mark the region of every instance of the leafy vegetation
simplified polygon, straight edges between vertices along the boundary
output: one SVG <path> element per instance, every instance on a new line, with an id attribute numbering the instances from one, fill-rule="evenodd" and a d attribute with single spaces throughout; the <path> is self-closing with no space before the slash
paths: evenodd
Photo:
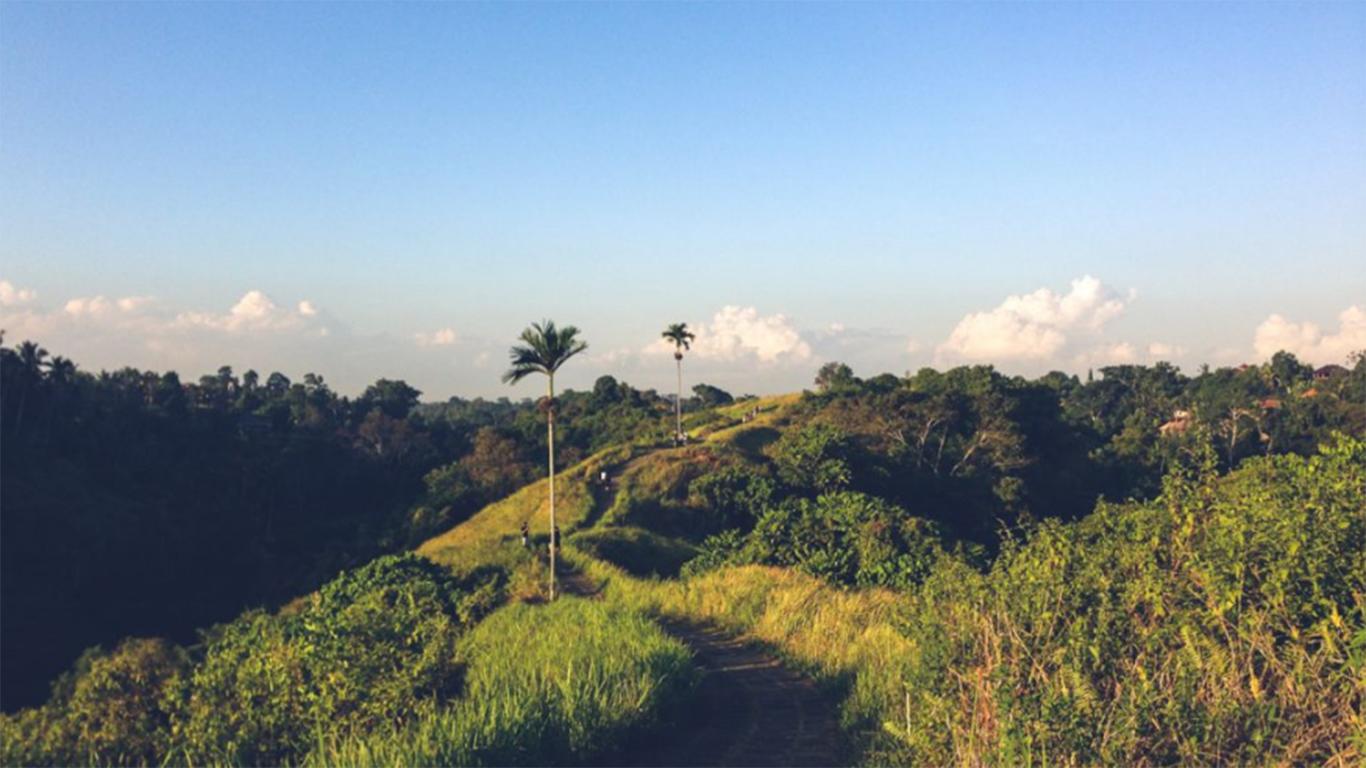
<path id="1" fill-rule="evenodd" d="M 92 652 L 63 680 L 46 706 L 5 721 L 5 764 L 150 763 L 170 759 L 177 762 L 231 764 L 284 764 L 300 760 L 321 728 L 338 735 L 400 725 L 426 706 L 437 706 L 460 692 L 461 668 L 454 651 L 458 637 L 500 601 L 500 574 L 485 573 L 459 582 L 447 570 L 414 555 L 382 557 L 329 583 L 298 609 L 274 615 L 255 610 L 207 632 L 193 656 L 163 641 L 127 640 L 112 654 Z"/>

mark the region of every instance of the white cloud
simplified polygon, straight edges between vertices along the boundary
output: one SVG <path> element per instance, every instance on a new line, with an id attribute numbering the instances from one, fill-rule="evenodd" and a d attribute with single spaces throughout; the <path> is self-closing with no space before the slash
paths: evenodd
<path id="1" fill-rule="evenodd" d="M 1116 342 L 1101 345 L 1075 356 L 1073 361 L 1076 366 L 1081 367 L 1134 364 L 1139 362 L 1139 355 L 1134 345 L 1128 342 Z"/>
<path id="2" fill-rule="evenodd" d="M 6 280 L 0 280 L 0 306 L 10 307 L 23 305 L 32 302 L 36 297 L 36 293 L 30 289 L 26 289 L 18 288 Z"/>
<path id="3" fill-rule="evenodd" d="M 1092 276 L 1085 276 L 1072 281 L 1068 293 L 1060 295 L 1048 288 L 1041 288 L 1029 294 L 1011 296 L 995 308 L 966 315 L 936 350 L 936 360 L 945 364 L 963 360 L 998 361 L 1045 361 L 1056 357 L 1068 346 L 1072 333 L 1098 334 L 1106 323 L 1123 313 L 1132 294 L 1127 299 L 1118 295 Z"/>
<path id="4" fill-rule="evenodd" d="M 190 311 L 175 313 L 149 296 L 132 296 L 112 298 L 101 295 L 71 298 L 54 311 L 35 306 L 8 307 L 4 321 L 14 336 L 28 338 L 77 337 L 92 343 L 105 336 L 121 338 L 121 343 L 138 340 L 150 349 L 167 349 L 173 340 L 188 344 L 196 333 L 289 335 L 298 332 L 316 336 L 326 336 L 329 330 L 320 324 L 318 310 L 306 300 L 294 311 L 280 307 L 261 291 L 249 291 L 225 313 Z"/>
<path id="5" fill-rule="evenodd" d="M 191 328 L 197 327 L 231 333 L 250 332 L 271 332 L 297 330 L 307 325 L 318 316 L 318 311 L 312 303 L 306 300 L 300 302 L 294 311 L 279 306 L 268 296 L 260 290 L 250 290 L 225 314 L 200 312 L 183 312 L 176 316 L 175 323 L 179 326 Z M 327 328 L 320 328 L 318 333 L 325 336 Z"/>
<path id="6" fill-rule="evenodd" d="M 1148 345 L 1147 350 L 1149 358 L 1155 361 L 1170 361 L 1175 358 L 1185 355 L 1186 351 L 1184 347 L 1167 343 L 1154 341 Z"/>
<path id="7" fill-rule="evenodd" d="M 428 333 L 420 332 L 414 335 L 416 343 L 420 346 L 447 346 L 455 344 L 458 340 L 458 336 L 453 328 L 447 327 Z"/>
<path id="8" fill-rule="evenodd" d="M 1255 332 L 1253 346 L 1257 355 L 1264 359 L 1281 350 L 1291 352 L 1303 360 L 1319 364 L 1346 362 L 1352 352 L 1366 349 L 1366 310 L 1353 304 L 1338 315 L 1339 324 L 1336 332 L 1327 332 L 1314 322 L 1293 322 L 1278 314 L 1273 314 L 1258 326 Z"/>
<path id="9" fill-rule="evenodd" d="M 724 306 L 715 313 L 710 323 L 705 323 L 691 329 L 697 334 L 691 349 L 691 354 L 700 359 L 729 362 L 746 359 L 752 359 L 769 364 L 806 361 L 813 357 L 811 346 L 783 314 L 761 316 L 756 307 Z M 673 345 L 663 339 L 657 339 L 646 348 L 647 353 L 672 353 Z"/>

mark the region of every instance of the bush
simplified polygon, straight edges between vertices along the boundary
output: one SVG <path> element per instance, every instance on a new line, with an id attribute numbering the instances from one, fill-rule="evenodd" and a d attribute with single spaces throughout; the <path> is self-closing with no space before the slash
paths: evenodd
<path id="1" fill-rule="evenodd" d="M 853 444 L 848 434 L 836 427 L 823 423 L 816 423 L 783 433 L 772 448 L 779 476 L 783 483 L 797 491 L 822 493 L 846 489 L 853 482 Z"/>
<path id="2" fill-rule="evenodd" d="M 700 545 L 698 555 L 683 565 L 679 574 L 684 578 L 692 578 L 729 564 L 738 564 L 739 556 L 747 540 L 746 534 L 738 529 L 730 529 L 708 537 Z"/>
<path id="3" fill-rule="evenodd" d="M 425 705 L 436 705 L 458 693 L 460 669 L 453 653 L 458 636 L 492 607 L 499 582 L 494 576 L 475 586 L 458 582 L 447 570 L 415 555 L 386 556 L 328 583 L 300 613 L 282 617 L 253 612 L 207 636 L 204 660 L 190 680 L 184 724 L 179 733 L 179 747 L 188 761 L 272 764 L 292 762 L 304 755 L 320 730 L 344 734 L 403 724 Z"/>
<path id="4" fill-rule="evenodd" d="M 919 582 L 945 554 L 939 529 L 933 522 L 911 516 L 899 507 L 874 496 L 853 492 L 837 492 L 810 499 L 790 499 L 765 511 L 747 536 L 731 530 L 705 540 L 701 556 L 689 564 L 686 573 L 695 575 L 725 564 L 764 564 L 794 567 L 835 584 L 860 587 L 883 586 L 905 589 Z"/>
<path id="5" fill-rule="evenodd" d="M 0 765 L 79 764 L 145 765 L 160 762 L 170 737 L 172 714 L 176 706 L 175 693 L 189 664 L 184 650 L 160 639 L 127 639 L 109 654 L 97 648 L 86 651 L 70 671 L 55 682 L 53 698 L 44 706 L 0 719 Z"/>
<path id="6" fill-rule="evenodd" d="M 746 466 L 729 466 L 695 479 L 690 483 L 688 491 L 690 505 L 701 510 L 703 515 L 709 516 L 708 526 L 713 532 L 733 528 L 750 528 L 763 512 L 774 500 L 776 492 L 773 481 L 766 475 Z"/>

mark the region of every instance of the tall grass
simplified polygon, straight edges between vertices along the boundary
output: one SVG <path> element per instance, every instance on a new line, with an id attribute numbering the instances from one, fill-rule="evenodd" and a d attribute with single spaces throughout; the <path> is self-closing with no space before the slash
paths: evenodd
<path id="1" fill-rule="evenodd" d="M 306 764 L 319 766 L 504 765 L 579 764 L 617 749 L 630 731 L 656 724 L 667 711 L 686 698 L 695 680 L 689 650 L 663 632 L 643 614 L 627 607 L 567 597 L 547 606 L 511 605 L 485 620 L 461 642 L 457 654 L 468 666 L 465 689 L 460 699 L 449 707 L 428 710 L 407 728 L 359 737 L 334 739 L 322 733 Z"/>

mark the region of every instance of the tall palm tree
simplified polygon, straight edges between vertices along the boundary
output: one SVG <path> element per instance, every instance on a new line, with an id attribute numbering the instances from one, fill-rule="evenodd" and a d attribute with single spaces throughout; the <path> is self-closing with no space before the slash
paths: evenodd
<path id="1" fill-rule="evenodd" d="M 544 403 L 548 427 L 549 509 L 550 527 L 550 579 L 549 600 L 556 598 L 556 545 L 554 432 L 555 420 L 555 396 L 554 377 L 557 370 L 568 360 L 586 349 L 588 344 L 577 339 L 578 329 L 573 326 L 557 327 L 550 319 L 539 323 L 534 323 L 520 334 L 520 343 L 510 349 L 511 366 L 502 377 L 503 383 L 514 384 L 534 372 L 548 376 L 548 395 Z"/>
<path id="2" fill-rule="evenodd" d="M 678 383 L 678 392 L 675 405 L 676 415 L 676 438 L 681 438 L 682 434 L 681 421 L 681 405 L 682 393 L 681 362 L 683 358 L 683 351 L 690 349 L 691 340 L 695 339 L 695 334 L 689 331 L 686 323 L 676 323 L 668 326 L 661 337 L 674 344 L 675 348 L 674 357 L 676 362 Z"/>

